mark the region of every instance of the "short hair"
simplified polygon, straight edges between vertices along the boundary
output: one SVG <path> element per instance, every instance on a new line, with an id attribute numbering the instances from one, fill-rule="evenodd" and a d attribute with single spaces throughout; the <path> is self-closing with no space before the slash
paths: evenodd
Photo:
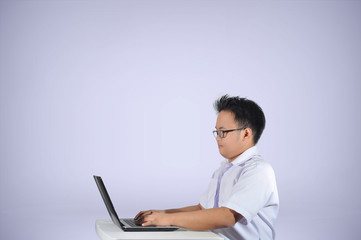
<path id="1" fill-rule="evenodd" d="M 251 128 L 253 133 L 253 139 L 255 145 L 260 138 L 265 127 L 266 119 L 265 121 L 265 116 L 260 106 L 259 106 L 253 101 L 245 98 L 235 97 L 230 97 L 226 94 L 214 102 L 214 107 L 218 114 L 222 111 L 228 111 L 232 112 L 235 116 L 235 120 L 239 127 Z"/>

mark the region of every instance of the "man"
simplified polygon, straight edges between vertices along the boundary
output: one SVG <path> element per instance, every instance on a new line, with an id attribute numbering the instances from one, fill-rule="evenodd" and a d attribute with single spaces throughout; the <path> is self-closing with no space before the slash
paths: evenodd
<path id="1" fill-rule="evenodd" d="M 141 211 L 134 219 L 143 226 L 154 225 L 173 225 L 194 230 L 212 230 L 225 239 L 275 239 L 274 224 L 278 213 L 279 201 L 278 194 L 274 172 L 269 163 L 265 162 L 259 154 L 256 146 L 265 126 L 265 117 L 261 108 L 254 102 L 247 99 L 225 95 L 216 101 L 214 106 L 218 114 L 216 125 L 215 135 L 220 153 L 225 159 L 213 175 L 207 191 L 202 196 L 198 205 L 178 209 Z"/>

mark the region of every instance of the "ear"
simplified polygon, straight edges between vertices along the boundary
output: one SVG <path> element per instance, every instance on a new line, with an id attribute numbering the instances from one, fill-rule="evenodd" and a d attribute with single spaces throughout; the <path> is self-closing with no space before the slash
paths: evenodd
<path id="1" fill-rule="evenodd" d="M 252 140 L 253 138 L 253 132 L 251 128 L 248 128 L 244 129 L 243 137 L 246 141 L 246 139 L 248 140 Z"/>

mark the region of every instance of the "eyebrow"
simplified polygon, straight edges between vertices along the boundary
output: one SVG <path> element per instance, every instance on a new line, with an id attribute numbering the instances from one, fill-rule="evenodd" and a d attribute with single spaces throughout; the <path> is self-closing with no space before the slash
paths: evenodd
<path id="1" fill-rule="evenodd" d="M 218 129 L 225 129 L 223 126 Z M 214 128 L 217 129 L 217 127 Z"/>

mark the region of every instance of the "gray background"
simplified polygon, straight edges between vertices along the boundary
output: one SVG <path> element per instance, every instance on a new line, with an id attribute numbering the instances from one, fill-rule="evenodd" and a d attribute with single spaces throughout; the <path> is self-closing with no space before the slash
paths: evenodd
<path id="1" fill-rule="evenodd" d="M 201 194 L 206 188 L 211 174 L 222 160 L 211 132 L 215 125 L 216 115 L 212 106 L 215 99 L 226 93 L 247 97 L 262 105 L 267 118 L 266 130 L 259 143 L 260 152 L 273 166 L 277 176 L 281 205 L 277 226 L 277 239 L 361 239 L 361 174 L 361 127 L 361 1 L 334 1 L 0 1 L 0 222 L 0 239 L 98 239 L 94 227 L 95 220 L 109 218 L 92 177 L 93 174 L 102 175 L 120 216 L 134 216 L 139 210 L 151 208 L 169 208 L 197 204 Z"/>

